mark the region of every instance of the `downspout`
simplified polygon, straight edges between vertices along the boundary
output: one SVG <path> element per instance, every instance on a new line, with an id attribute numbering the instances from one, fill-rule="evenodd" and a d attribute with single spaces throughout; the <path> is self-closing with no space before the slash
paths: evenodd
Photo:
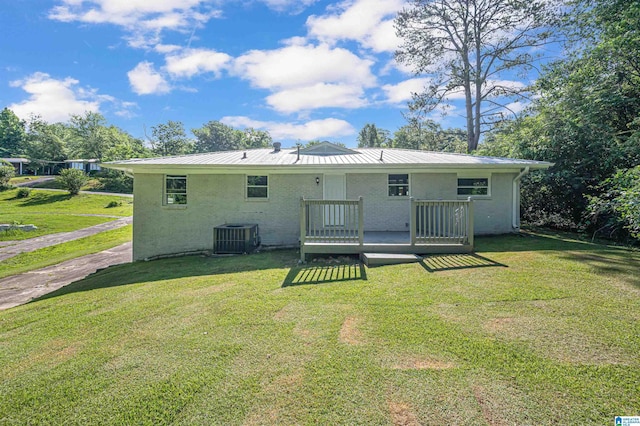
<path id="1" fill-rule="evenodd" d="M 513 192 L 512 197 L 512 227 L 514 231 L 519 231 L 520 228 L 519 223 L 519 206 L 520 196 L 519 185 L 521 178 L 525 175 L 529 173 L 530 166 L 526 166 L 513 180 L 512 188 Z"/>

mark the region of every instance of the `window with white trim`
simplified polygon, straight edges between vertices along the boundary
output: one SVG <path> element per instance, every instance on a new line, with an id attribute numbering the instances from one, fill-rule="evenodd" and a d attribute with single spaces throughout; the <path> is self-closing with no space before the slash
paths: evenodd
<path id="1" fill-rule="evenodd" d="M 489 177 L 458 177 L 457 184 L 457 194 L 460 196 L 490 196 L 490 189 L 489 185 L 490 179 Z"/>
<path id="2" fill-rule="evenodd" d="M 248 175 L 247 178 L 246 193 L 246 197 L 253 199 L 268 199 L 268 176 L 252 176 Z"/>
<path id="3" fill-rule="evenodd" d="M 165 182 L 164 205 L 187 205 L 187 176 L 181 175 L 165 175 Z"/>
<path id="4" fill-rule="evenodd" d="M 388 174 L 388 195 L 393 197 L 398 196 L 409 196 L 409 174 Z"/>

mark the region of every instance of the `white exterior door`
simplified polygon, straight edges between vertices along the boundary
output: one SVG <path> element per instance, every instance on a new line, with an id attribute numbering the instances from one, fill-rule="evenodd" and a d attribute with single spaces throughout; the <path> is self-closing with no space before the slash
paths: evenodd
<path id="1" fill-rule="evenodd" d="M 325 173 L 323 181 L 324 183 L 323 198 L 326 200 L 346 200 L 346 178 L 345 174 L 338 174 L 326 175 Z M 333 206 L 325 206 L 324 217 L 324 224 L 333 226 L 340 225 L 344 225 L 345 221 L 344 212 L 344 206 Z"/>

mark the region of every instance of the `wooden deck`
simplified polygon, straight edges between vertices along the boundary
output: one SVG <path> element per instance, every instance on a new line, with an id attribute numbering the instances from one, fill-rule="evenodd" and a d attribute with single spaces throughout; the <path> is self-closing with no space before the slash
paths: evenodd
<path id="1" fill-rule="evenodd" d="M 473 251 L 473 205 L 471 200 L 461 201 L 445 201 L 411 200 L 412 206 L 411 222 L 407 232 L 364 231 L 363 226 L 364 220 L 363 199 L 358 200 L 301 200 L 301 259 L 306 261 L 306 254 L 342 254 L 387 253 L 400 254 L 469 253 Z"/>
<path id="2" fill-rule="evenodd" d="M 329 241 L 319 242 L 307 241 L 304 245 L 304 252 L 309 254 L 313 253 L 320 254 L 349 254 L 372 253 L 417 254 L 450 253 L 469 253 L 473 251 L 473 247 L 467 244 L 442 242 L 438 243 L 421 243 L 411 244 L 411 237 L 409 232 L 387 232 L 365 231 L 362 245 L 357 242 L 340 242 L 339 238 L 336 242 Z"/>

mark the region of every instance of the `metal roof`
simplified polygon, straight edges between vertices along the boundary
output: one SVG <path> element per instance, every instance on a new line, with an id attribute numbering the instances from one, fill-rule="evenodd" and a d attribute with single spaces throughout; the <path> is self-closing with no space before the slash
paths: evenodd
<path id="1" fill-rule="evenodd" d="M 386 166 L 393 167 L 426 167 L 431 166 L 435 168 L 475 167 L 484 168 L 518 168 L 547 169 L 552 163 L 538 161 L 438 152 L 385 148 L 354 148 L 350 150 L 354 153 L 342 152 L 331 154 L 317 155 L 305 154 L 303 150 L 299 154 L 296 148 L 286 148 L 279 150 L 269 148 L 233 151 L 225 151 L 177 156 L 125 160 L 102 163 L 103 166 L 132 172 L 141 171 L 148 168 L 156 169 L 164 167 L 177 168 L 177 167 L 194 168 L 204 167 L 240 169 L 244 168 L 271 167 L 302 168 L 316 166 L 350 166 L 355 168 L 362 167 L 367 169 Z"/>
<path id="2" fill-rule="evenodd" d="M 25 158 L 0 158 L 0 160 L 6 161 L 12 163 L 21 163 L 19 162 L 25 163 L 29 163 L 30 161 L 29 159 Z"/>

